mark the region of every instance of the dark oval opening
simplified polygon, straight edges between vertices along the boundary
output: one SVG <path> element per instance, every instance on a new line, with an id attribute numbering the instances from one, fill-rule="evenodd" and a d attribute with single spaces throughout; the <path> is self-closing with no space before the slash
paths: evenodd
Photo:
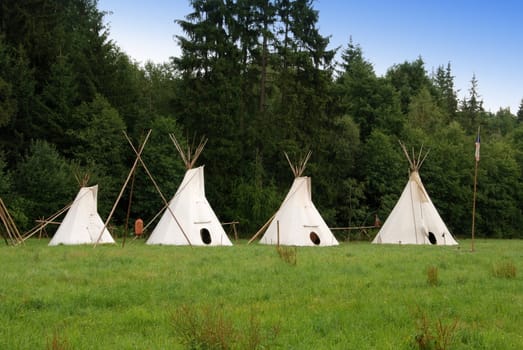
<path id="1" fill-rule="evenodd" d="M 210 244 L 212 240 L 211 237 L 209 230 L 205 228 L 202 228 L 200 231 L 200 235 L 202 240 L 204 244 Z"/>
<path id="2" fill-rule="evenodd" d="M 435 233 L 429 232 L 428 236 L 429 242 L 433 245 L 437 243 L 436 236 L 433 234 Z"/>
<path id="3" fill-rule="evenodd" d="M 319 236 L 314 232 L 310 232 L 310 238 L 313 243 L 313 244 L 318 245 L 319 245 L 321 241 L 320 240 Z"/>

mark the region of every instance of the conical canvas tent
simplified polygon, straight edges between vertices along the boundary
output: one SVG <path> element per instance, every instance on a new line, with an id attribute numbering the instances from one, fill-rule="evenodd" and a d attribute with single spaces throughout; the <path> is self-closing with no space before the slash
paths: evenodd
<path id="1" fill-rule="evenodd" d="M 184 245 L 207 246 L 216 246 L 221 245 L 228 246 L 232 245 L 221 224 L 205 196 L 204 175 L 204 170 L 203 166 L 192 168 L 198 156 L 206 143 L 202 141 L 192 158 L 186 156 L 172 134 L 172 138 L 186 165 L 187 170 L 183 180 L 176 193 L 169 203 L 161 218 L 148 239 L 146 243 L 150 245 L 158 244 L 167 245 Z"/>
<path id="2" fill-rule="evenodd" d="M 378 233 L 372 243 L 416 244 L 451 245 L 456 245 L 458 244 L 452 236 L 426 191 L 419 175 L 419 169 L 427 155 L 421 160 L 421 150 L 417 158 L 410 157 L 404 145 L 401 144 L 402 148 L 406 155 L 410 165 L 410 175 L 409 180 L 395 206 L 391 212 Z"/>
<path id="3" fill-rule="evenodd" d="M 311 181 L 310 177 L 301 176 L 307 161 L 311 153 L 309 152 L 306 158 L 297 166 L 293 166 L 286 154 L 286 156 L 293 171 L 295 178 L 290 190 L 266 230 L 259 243 L 266 244 L 296 246 L 330 246 L 339 244 L 335 237 L 323 219 L 312 201 L 311 188 Z"/>
<path id="4" fill-rule="evenodd" d="M 97 199 L 98 185 L 88 187 L 82 187 L 76 197 L 59 227 L 49 244 L 51 246 L 63 244 L 66 245 L 92 244 L 96 243 L 103 228 L 103 232 L 98 243 L 115 243 L 115 242 L 108 230 L 104 229 L 104 224 L 97 211 Z"/>

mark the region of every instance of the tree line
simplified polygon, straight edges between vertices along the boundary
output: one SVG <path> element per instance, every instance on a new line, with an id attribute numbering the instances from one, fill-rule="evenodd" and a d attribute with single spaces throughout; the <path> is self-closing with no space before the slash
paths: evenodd
<path id="1" fill-rule="evenodd" d="M 494 113 L 483 109 L 479 80 L 473 75 L 467 97 L 458 99 L 451 65 L 447 62 L 429 74 L 422 58 L 392 65 L 383 76 L 378 76 L 359 45 L 348 36 L 345 47 L 329 48 L 329 38 L 318 30 L 319 15 L 312 0 L 190 0 L 191 12 L 177 21 L 184 33 L 176 38 L 182 53 L 165 63 L 136 63 L 109 38 L 109 31 L 96 0 L 4 0 L 0 5 L 0 194 L 20 228 L 30 228 L 36 219 L 46 217 L 67 205 L 78 191 L 77 179 L 89 173 L 91 184 L 99 184 L 99 212 L 105 218 L 115 200 L 136 156 L 121 131 L 125 131 L 136 145 L 143 141 L 147 129 L 153 130 L 142 157 L 167 198 L 174 194 L 186 170 L 167 134 L 172 133 L 190 145 L 204 135 L 209 140 L 198 164 L 205 164 L 206 195 L 222 221 L 239 220 L 241 234 L 248 238 L 275 212 L 293 180 L 283 151 L 296 159 L 313 151 L 305 175 L 311 176 L 314 201 L 330 227 L 371 225 L 375 215 L 385 219 L 399 197 L 408 177 L 408 164 L 398 144 L 399 139 L 417 151 L 422 146 L 431 151 L 420 172 L 425 185 L 448 227 L 457 237 L 470 235 L 474 160 L 474 141 L 480 125 L 482 142 L 478 181 L 476 234 L 481 237 L 522 237 L 523 203 L 523 101 L 515 115 L 506 107 Z M 131 218 L 152 219 L 164 205 L 143 168 L 137 169 L 132 192 L 128 188 L 112 222 L 123 225 L 129 207 Z"/>

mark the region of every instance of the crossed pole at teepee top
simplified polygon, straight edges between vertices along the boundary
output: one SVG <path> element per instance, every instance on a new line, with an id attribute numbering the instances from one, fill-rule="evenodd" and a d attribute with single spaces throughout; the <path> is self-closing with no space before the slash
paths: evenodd
<path id="1" fill-rule="evenodd" d="M 150 129 L 147 134 L 143 142 L 140 146 L 138 150 L 135 147 L 125 131 L 123 132 L 128 142 L 135 153 L 136 157 L 135 161 L 126 179 L 109 215 L 99 235 L 94 247 L 96 247 L 101 239 L 102 235 L 113 215 L 117 205 L 122 196 L 125 189 L 139 162 L 143 167 L 148 175 L 160 196 L 165 206 L 179 227 L 182 233 L 190 246 L 192 245 L 188 237 L 170 207 L 165 197 L 158 186 L 152 175 L 143 161 L 141 157 L 144 147 L 150 136 L 152 130 Z"/>

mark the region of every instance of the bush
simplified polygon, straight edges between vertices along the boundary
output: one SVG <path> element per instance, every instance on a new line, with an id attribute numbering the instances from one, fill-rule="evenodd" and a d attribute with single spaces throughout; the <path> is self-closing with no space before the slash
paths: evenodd
<path id="1" fill-rule="evenodd" d="M 69 202 L 73 200 L 78 187 L 74 178 L 72 169 L 69 163 L 61 156 L 53 145 L 45 141 L 37 140 L 32 143 L 30 149 L 29 153 L 16 169 L 16 175 L 14 179 L 16 191 L 24 200 L 19 203 L 23 206 L 22 211 L 32 219 L 37 219 L 43 217 L 47 217 L 58 210 L 66 206 Z"/>

